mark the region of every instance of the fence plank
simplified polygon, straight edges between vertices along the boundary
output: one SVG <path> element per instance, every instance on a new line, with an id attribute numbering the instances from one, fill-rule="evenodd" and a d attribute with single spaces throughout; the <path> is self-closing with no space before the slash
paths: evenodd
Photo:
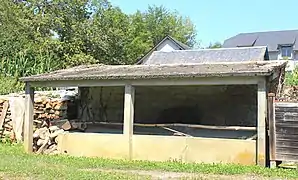
<path id="1" fill-rule="evenodd" d="M 281 103 L 277 102 L 276 101 L 274 110 L 275 108 L 274 118 L 275 120 L 274 125 L 274 129 L 276 140 L 275 148 L 276 154 L 276 160 L 285 161 L 298 161 L 298 103 Z"/>

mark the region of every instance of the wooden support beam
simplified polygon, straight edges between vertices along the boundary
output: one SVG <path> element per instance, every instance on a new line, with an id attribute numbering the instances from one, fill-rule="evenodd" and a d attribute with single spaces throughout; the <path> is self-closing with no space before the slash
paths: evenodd
<path id="1" fill-rule="evenodd" d="M 257 130 L 257 164 L 261 166 L 266 166 L 266 122 L 265 124 L 266 118 L 267 109 L 266 86 L 266 82 L 265 78 L 262 78 L 258 83 L 257 104 L 258 102 Z"/>
<path id="2" fill-rule="evenodd" d="M 268 115 L 269 133 L 269 144 L 270 162 L 270 168 L 275 168 L 276 166 L 276 139 L 275 122 L 275 109 L 274 104 L 275 94 L 273 93 L 269 93 L 268 96 Z"/>
<path id="3" fill-rule="evenodd" d="M 34 88 L 30 87 L 30 83 L 26 83 L 26 88 L 25 105 L 25 109 L 24 128 L 24 144 L 25 152 L 29 153 L 33 151 L 33 127 L 34 109 Z"/>
<path id="4" fill-rule="evenodd" d="M 125 85 L 125 89 L 124 106 L 124 125 L 123 130 L 124 134 L 127 138 L 128 142 L 128 145 L 129 159 L 132 159 L 132 142 L 133 130 L 134 112 L 134 107 L 135 91 L 134 87 L 131 85 Z"/>

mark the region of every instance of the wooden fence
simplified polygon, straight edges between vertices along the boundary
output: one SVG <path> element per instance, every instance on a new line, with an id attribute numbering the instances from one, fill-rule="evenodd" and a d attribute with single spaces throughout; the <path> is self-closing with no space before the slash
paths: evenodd
<path id="1" fill-rule="evenodd" d="M 290 102 L 281 102 L 275 101 L 273 95 L 269 95 L 268 102 L 268 114 L 269 136 L 269 141 L 270 161 L 272 166 L 275 166 L 276 162 L 279 161 L 283 162 L 284 161 L 298 162 L 298 103 Z"/>

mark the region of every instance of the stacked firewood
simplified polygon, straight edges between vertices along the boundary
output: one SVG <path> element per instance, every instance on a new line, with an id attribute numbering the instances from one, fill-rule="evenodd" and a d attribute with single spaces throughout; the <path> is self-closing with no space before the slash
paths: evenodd
<path id="1" fill-rule="evenodd" d="M 55 153 L 56 149 L 55 139 L 57 134 L 61 133 L 63 131 L 62 124 L 65 130 L 77 129 L 72 125 L 72 121 L 67 120 L 76 118 L 76 106 L 74 98 L 62 98 L 56 95 L 51 94 L 47 94 L 42 92 L 43 93 L 36 93 L 34 99 L 34 114 L 33 129 L 35 134 L 34 141 L 34 147 L 38 153 L 49 153 L 50 150 Z M 13 142 L 15 139 L 15 133 L 13 127 L 13 122 L 10 109 L 9 99 L 10 95 L 6 96 L 0 96 L 0 140 L 10 138 Z M 24 96 L 20 94 L 14 95 L 11 96 L 15 96 L 24 98 Z"/>
<path id="2" fill-rule="evenodd" d="M 45 97 L 41 97 L 41 98 L 36 99 L 34 105 L 34 121 L 36 125 L 36 128 L 40 128 L 43 126 L 50 126 L 52 121 L 56 121 L 60 120 L 67 119 L 68 115 L 67 109 L 68 105 L 68 101 L 61 101 L 57 99 L 49 99 Z"/>
<path id="3" fill-rule="evenodd" d="M 64 131 L 74 130 L 83 131 L 87 128 L 86 124 L 78 122 L 74 121 L 76 120 L 71 121 L 65 120 L 67 121 L 59 121 L 55 122 L 56 125 L 48 127 L 43 127 L 36 129 L 33 135 L 33 151 L 37 153 L 38 154 L 57 154 L 60 152 L 57 150 L 58 144 L 57 135 L 64 133 Z"/>
<path id="4" fill-rule="evenodd" d="M 41 128 L 36 130 L 33 135 L 33 151 L 37 153 L 38 154 L 57 154 L 59 153 L 57 149 L 57 136 L 65 131 L 56 126 L 52 126 L 48 128 L 46 127 Z"/>
<path id="5" fill-rule="evenodd" d="M 276 98 L 277 101 L 286 102 L 298 102 L 298 86 L 285 86 L 283 89 L 282 93 L 277 95 Z"/>
<path id="6" fill-rule="evenodd" d="M 14 140 L 13 126 L 11 116 L 11 112 L 9 106 L 9 101 L 6 99 L 0 99 L 0 113 L 1 111 L 0 120 L 0 138 L 8 137 L 9 138 L 13 140 Z"/>

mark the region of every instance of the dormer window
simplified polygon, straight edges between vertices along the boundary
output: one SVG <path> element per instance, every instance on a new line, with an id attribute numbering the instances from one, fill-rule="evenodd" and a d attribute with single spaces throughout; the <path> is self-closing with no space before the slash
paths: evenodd
<path id="1" fill-rule="evenodd" d="M 293 46 L 291 45 L 280 45 L 280 54 L 281 58 L 286 59 L 284 58 L 289 59 L 293 58 L 292 57 L 293 51 Z"/>

